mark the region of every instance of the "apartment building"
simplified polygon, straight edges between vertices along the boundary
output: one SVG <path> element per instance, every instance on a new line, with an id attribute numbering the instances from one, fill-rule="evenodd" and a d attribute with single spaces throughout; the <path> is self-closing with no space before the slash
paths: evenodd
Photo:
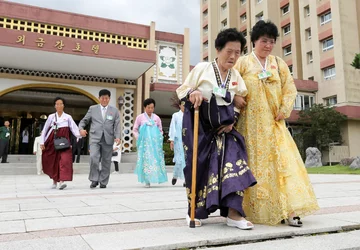
<path id="1" fill-rule="evenodd" d="M 223 28 L 236 27 L 242 32 L 247 39 L 247 46 L 243 54 L 249 53 L 252 49 L 250 38 L 251 27 L 259 20 L 270 20 L 278 26 L 280 35 L 272 53 L 284 59 L 293 75 L 298 89 L 298 94 L 294 106 L 293 122 L 296 122 L 296 115 L 298 111 L 309 107 L 314 103 L 321 103 L 331 106 L 335 106 L 337 110 L 348 116 L 346 124 L 342 127 L 343 139 L 343 145 L 349 146 L 348 156 L 360 156 L 360 92 L 360 71 L 355 69 L 350 65 L 356 53 L 360 53 L 360 1 L 356 0 L 211 0 L 201 0 L 200 16 L 201 36 L 201 61 L 213 60 L 216 56 L 214 41 L 218 32 Z"/>

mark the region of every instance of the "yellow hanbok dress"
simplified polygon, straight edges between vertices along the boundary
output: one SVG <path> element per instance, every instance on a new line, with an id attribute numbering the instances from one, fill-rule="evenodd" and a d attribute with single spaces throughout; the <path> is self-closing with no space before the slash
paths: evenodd
<path id="1" fill-rule="evenodd" d="M 317 201 L 305 167 L 296 145 L 287 128 L 284 120 L 274 121 L 278 113 L 282 112 L 287 119 L 290 115 L 297 92 L 294 82 L 287 65 L 282 59 L 268 56 L 267 69 L 272 75 L 264 80 L 259 79 L 258 74 L 262 72 L 262 67 L 253 54 L 239 58 L 235 67 L 244 79 L 248 92 L 246 99 L 247 105 L 242 111 L 236 129 L 244 136 L 249 159 L 248 164 L 259 184 L 245 191 L 243 206 L 248 219 L 254 223 L 273 225 L 278 224 L 282 219 L 286 219 L 291 212 L 295 212 L 297 216 L 307 215 L 319 209 Z"/>

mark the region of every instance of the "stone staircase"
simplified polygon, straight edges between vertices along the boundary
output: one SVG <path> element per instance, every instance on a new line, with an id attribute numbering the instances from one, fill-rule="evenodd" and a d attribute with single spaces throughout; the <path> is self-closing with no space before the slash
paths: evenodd
<path id="1" fill-rule="evenodd" d="M 36 155 L 8 155 L 8 163 L 0 164 L 0 175 L 32 175 L 37 173 L 36 168 Z M 121 158 L 121 162 L 119 165 L 119 173 L 133 173 L 136 167 L 137 153 L 124 153 Z M 74 174 L 89 174 L 89 155 L 81 155 L 80 159 L 80 163 L 73 163 Z M 173 166 L 166 166 L 167 172 L 173 172 Z M 114 171 L 114 165 L 112 162 L 111 168 L 111 172 Z"/>

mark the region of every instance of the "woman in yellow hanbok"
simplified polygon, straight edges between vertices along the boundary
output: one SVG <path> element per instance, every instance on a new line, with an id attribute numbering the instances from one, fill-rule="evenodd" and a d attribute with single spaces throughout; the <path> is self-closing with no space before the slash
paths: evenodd
<path id="1" fill-rule="evenodd" d="M 244 79 L 248 92 L 246 99 L 247 105 L 242 111 L 237 129 L 245 138 L 246 146 L 249 159 L 248 164 L 258 182 L 256 186 L 246 190 L 244 197 L 244 209 L 249 219 L 255 223 L 274 225 L 286 220 L 290 226 L 303 226 L 299 216 L 307 215 L 319 209 L 315 195 L 300 154 L 285 124 L 285 119 L 290 116 L 297 93 L 293 79 L 286 63 L 280 58 L 270 55 L 279 33 L 276 26 L 270 22 L 259 21 L 253 28 L 251 38 L 254 48 L 252 53 L 239 59 L 235 67 Z"/>

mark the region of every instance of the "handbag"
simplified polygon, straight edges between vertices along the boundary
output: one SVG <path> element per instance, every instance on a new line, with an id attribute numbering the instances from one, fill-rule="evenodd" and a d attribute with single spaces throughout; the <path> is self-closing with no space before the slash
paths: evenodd
<path id="1" fill-rule="evenodd" d="M 65 137 L 57 137 L 56 134 L 58 129 L 57 124 L 57 116 L 55 112 L 55 114 L 56 126 L 54 130 L 54 146 L 55 150 L 59 151 L 60 150 L 64 150 L 70 148 L 70 144 L 69 140 Z"/>
<path id="2" fill-rule="evenodd" d="M 113 151 L 112 154 L 112 156 L 118 156 L 118 152 L 117 151 Z"/>

